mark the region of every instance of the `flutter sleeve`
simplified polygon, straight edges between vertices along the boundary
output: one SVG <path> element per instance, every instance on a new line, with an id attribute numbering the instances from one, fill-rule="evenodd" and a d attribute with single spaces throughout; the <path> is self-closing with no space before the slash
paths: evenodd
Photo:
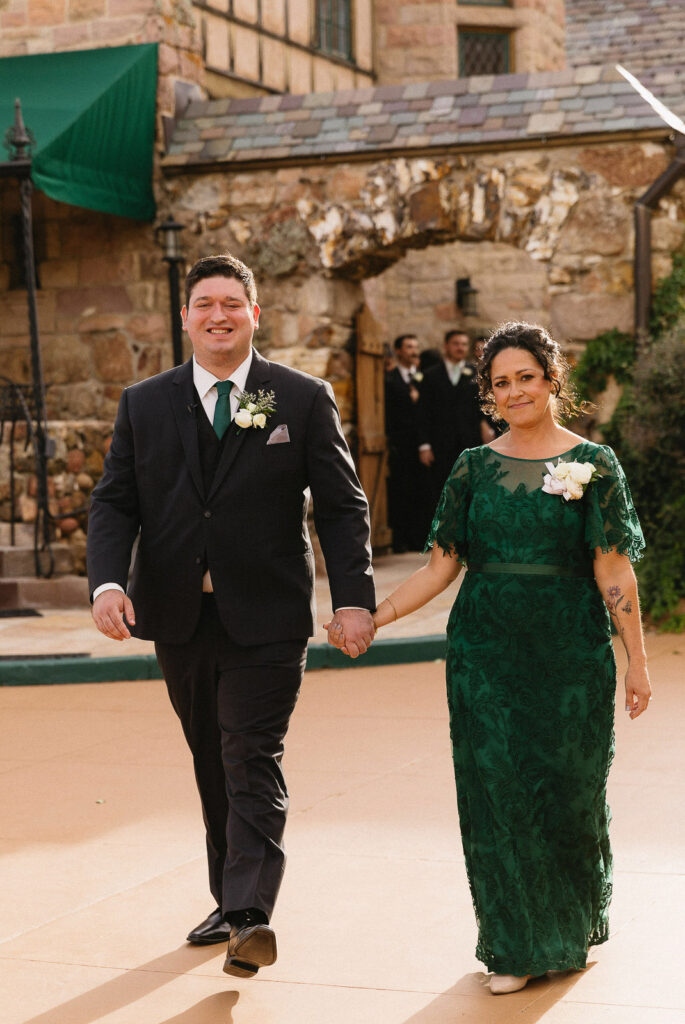
<path id="1" fill-rule="evenodd" d="M 467 449 L 459 456 L 445 484 L 437 507 L 424 551 L 431 550 L 436 543 L 445 551 L 464 560 L 467 556 L 468 543 L 467 534 L 468 513 L 471 500 L 471 492 L 469 466 L 469 452 Z"/>
<path id="2" fill-rule="evenodd" d="M 612 449 L 606 446 L 601 446 L 594 461 L 596 470 L 602 475 L 589 485 L 586 492 L 587 504 L 585 539 L 588 546 L 593 551 L 598 547 L 605 553 L 612 549 L 629 557 L 632 563 L 641 558 L 645 547 L 644 538 L 625 475 Z"/>

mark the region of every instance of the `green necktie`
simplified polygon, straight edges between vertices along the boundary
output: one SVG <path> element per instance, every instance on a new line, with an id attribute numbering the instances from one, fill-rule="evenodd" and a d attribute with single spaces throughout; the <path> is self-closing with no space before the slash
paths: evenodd
<path id="1" fill-rule="evenodd" d="M 232 420 L 230 404 L 230 394 L 233 387 L 233 383 L 230 379 L 223 381 L 218 381 L 215 385 L 218 395 L 214 413 L 213 423 L 213 427 L 219 439 L 221 439 L 225 433 Z"/>

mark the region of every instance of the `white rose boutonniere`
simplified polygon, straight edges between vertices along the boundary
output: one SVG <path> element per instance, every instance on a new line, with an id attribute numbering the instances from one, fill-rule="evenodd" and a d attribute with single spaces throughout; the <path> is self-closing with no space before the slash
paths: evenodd
<path id="1" fill-rule="evenodd" d="M 266 425 L 268 416 L 272 414 L 276 408 L 275 395 L 273 391 L 266 392 L 260 389 L 256 395 L 246 392 L 241 395 L 238 410 L 234 418 L 239 433 L 241 429 L 246 429 L 252 427 L 263 429 Z"/>
<path id="2" fill-rule="evenodd" d="M 469 377 L 473 375 L 473 369 L 469 366 L 467 365 L 462 368 L 461 375 L 465 377 Z"/>
<path id="3" fill-rule="evenodd" d="M 551 461 L 545 464 L 549 472 L 544 475 L 542 491 L 551 494 L 561 496 L 567 501 L 581 499 L 587 486 L 601 475 L 590 462 L 583 463 L 558 461 L 556 467 Z"/>
<path id="4" fill-rule="evenodd" d="M 420 371 L 416 371 L 412 378 L 413 382 L 417 383 L 421 383 L 424 378 L 424 374 Z"/>

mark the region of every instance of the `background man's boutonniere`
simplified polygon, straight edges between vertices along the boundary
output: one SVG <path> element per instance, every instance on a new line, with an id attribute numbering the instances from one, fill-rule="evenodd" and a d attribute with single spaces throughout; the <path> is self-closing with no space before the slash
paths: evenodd
<path id="1" fill-rule="evenodd" d="M 461 372 L 462 376 L 469 377 L 473 375 L 473 369 L 469 366 L 467 365 L 463 367 Z"/>
<path id="2" fill-rule="evenodd" d="M 424 375 L 421 371 L 416 371 L 412 378 L 412 381 L 416 383 L 420 383 L 423 379 Z"/>
<path id="3" fill-rule="evenodd" d="M 544 475 L 543 492 L 561 496 L 567 501 L 581 499 L 586 488 L 590 483 L 601 476 L 592 463 L 564 462 L 559 461 L 555 467 L 551 461 L 545 464 L 549 472 Z"/>
<path id="4" fill-rule="evenodd" d="M 268 416 L 272 414 L 276 408 L 275 395 L 273 391 L 266 392 L 260 389 L 256 395 L 246 392 L 241 395 L 238 410 L 234 418 L 237 428 L 237 434 L 244 428 L 254 427 L 262 429 L 266 426 Z"/>

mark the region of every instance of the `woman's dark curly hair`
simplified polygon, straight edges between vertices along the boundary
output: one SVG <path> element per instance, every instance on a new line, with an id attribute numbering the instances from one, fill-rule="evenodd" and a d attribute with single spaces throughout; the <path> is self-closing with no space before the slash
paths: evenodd
<path id="1" fill-rule="evenodd" d="M 544 370 L 544 378 L 553 382 L 556 402 L 556 412 L 559 419 L 568 420 L 586 410 L 586 403 L 579 402 L 575 390 L 570 382 L 570 368 L 558 344 L 543 327 L 524 322 L 510 321 L 499 326 L 488 338 L 478 365 L 478 385 L 482 408 L 486 414 L 496 419 L 501 419 L 495 403 L 491 378 L 491 365 L 495 356 L 505 349 L 514 348 L 528 351 Z"/>

